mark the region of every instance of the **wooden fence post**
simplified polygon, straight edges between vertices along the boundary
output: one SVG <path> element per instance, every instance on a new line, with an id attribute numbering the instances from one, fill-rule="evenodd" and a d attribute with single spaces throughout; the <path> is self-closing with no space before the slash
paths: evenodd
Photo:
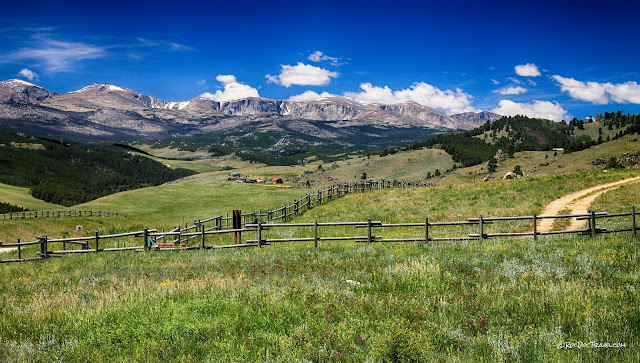
<path id="1" fill-rule="evenodd" d="M 429 219 L 427 216 L 425 219 L 425 243 L 428 243 L 429 241 Z"/>
<path id="2" fill-rule="evenodd" d="M 591 210 L 593 211 L 590 211 L 591 217 L 590 215 L 591 225 L 591 237 L 594 238 L 595 238 L 596 230 L 596 224 L 595 211 Z"/>
<path id="3" fill-rule="evenodd" d="M 40 243 L 39 245 L 40 249 L 40 255 L 41 259 L 45 259 L 47 256 L 46 250 L 47 248 L 45 244 L 46 242 L 46 237 L 44 236 L 39 236 L 38 239 Z"/>
<path id="4" fill-rule="evenodd" d="M 21 246 L 18 244 L 20 244 L 20 240 L 18 237 L 17 241 L 18 245 L 17 247 L 18 255 L 18 259 L 22 259 L 21 252 Z"/>
<path id="5" fill-rule="evenodd" d="M 534 212 L 533 217 L 533 235 L 534 241 L 537 240 L 537 216 Z"/>
<path id="6" fill-rule="evenodd" d="M 256 239 L 257 239 L 259 248 L 262 248 L 262 223 L 260 218 L 258 218 L 257 222 Z"/>
<path id="7" fill-rule="evenodd" d="M 63 250 L 66 250 L 66 243 L 67 242 L 63 241 Z M 64 233 L 62 236 L 63 240 L 64 238 L 65 240 L 66 236 Z"/>
<path id="8" fill-rule="evenodd" d="M 206 237 L 204 225 L 202 225 L 201 232 L 201 249 L 204 249 L 205 247 L 205 235 Z"/>
<path id="9" fill-rule="evenodd" d="M 143 245 L 145 250 L 149 250 L 151 247 L 149 243 L 148 242 L 148 237 L 149 239 L 148 232 L 148 228 L 146 227 L 144 227 L 143 234 Z"/>
<path id="10" fill-rule="evenodd" d="M 368 218 L 367 221 L 367 240 L 370 245 L 372 242 L 372 227 L 371 218 Z"/>
<path id="11" fill-rule="evenodd" d="M 314 248 L 318 248 L 318 221 L 316 220 L 314 220 Z"/>
<path id="12" fill-rule="evenodd" d="M 242 214 L 241 210 L 233 210 L 233 223 L 232 228 L 235 229 L 242 229 Z M 234 232 L 234 244 L 238 244 L 242 243 L 241 232 Z"/>
<path id="13" fill-rule="evenodd" d="M 481 214 L 479 218 L 480 232 L 480 237 L 481 239 L 485 239 L 484 228 L 484 221 L 482 216 Z"/>
<path id="14" fill-rule="evenodd" d="M 632 206 L 632 228 L 633 236 L 635 237 L 637 236 L 636 221 L 636 217 L 635 206 Z"/>
<path id="15" fill-rule="evenodd" d="M 95 249 L 96 249 L 95 252 L 98 253 L 99 249 L 99 235 L 98 231 L 95 231 L 95 246 L 96 244 Z"/>

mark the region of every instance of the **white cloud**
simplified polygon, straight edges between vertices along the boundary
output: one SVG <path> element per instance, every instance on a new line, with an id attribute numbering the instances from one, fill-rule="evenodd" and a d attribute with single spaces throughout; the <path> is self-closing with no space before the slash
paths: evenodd
<path id="1" fill-rule="evenodd" d="M 38 81 L 39 79 L 39 75 L 36 73 L 30 70 L 25 68 L 26 69 L 22 69 L 18 74 L 18 76 L 26 78 L 30 81 Z"/>
<path id="2" fill-rule="evenodd" d="M 611 102 L 620 103 L 629 103 L 640 104 L 640 86 L 636 81 L 631 81 L 623 83 L 615 84 L 609 82 L 605 83 L 593 82 L 584 82 L 571 78 L 566 78 L 558 75 L 554 75 L 550 77 L 559 83 L 562 91 L 567 91 L 572 98 L 590 102 L 596 104 L 607 104 Z"/>
<path id="3" fill-rule="evenodd" d="M 528 77 L 533 77 L 540 76 L 541 74 L 537 66 L 533 63 L 528 63 L 524 65 L 518 65 L 514 67 L 515 71 L 519 76 Z"/>
<path id="4" fill-rule="evenodd" d="M 234 75 L 217 75 L 216 80 L 224 85 L 224 90 L 218 90 L 214 93 L 206 92 L 200 95 L 199 97 L 221 102 L 222 101 L 228 101 L 242 99 L 252 97 L 259 97 L 258 90 L 246 84 L 239 83 Z"/>
<path id="5" fill-rule="evenodd" d="M 201 80 L 197 82 L 199 86 L 207 88 L 208 87 L 208 83 L 206 79 L 201 79 Z"/>
<path id="6" fill-rule="evenodd" d="M 492 91 L 495 93 L 499 93 L 503 95 L 513 95 L 522 94 L 527 92 L 527 88 L 526 90 L 525 88 L 518 86 L 514 87 L 506 87 L 498 90 Z"/>
<path id="7" fill-rule="evenodd" d="M 527 79 L 527 83 L 532 86 L 537 86 L 537 83 L 534 81 L 530 79 Z"/>
<path id="8" fill-rule="evenodd" d="M 340 74 L 322 68 L 311 65 L 309 65 L 299 62 L 296 66 L 286 65 L 281 65 L 282 69 L 280 74 L 276 76 L 266 75 L 268 82 L 278 84 L 289 88 L 292 85 L 305 85 L 322 86 L 330 83 L 331 78 L 337 78 Z"/>
<path id="9" fill-rule="evenodd" d="M 164 47 L 170 50 L 175 51 L 190 51 L 195 50 L 195 48 L 188 46 L 172 42 L 161 40 L 153 40 L 142 38 L 136 38 L 140 43 L 145 46 L 156 47 Z"/>
<path id="10" fill-rule="evenodd" d="M 237 80 L 235 76 L 233 75 L 218 75 L 216 78 L 216 80 L 224 85 L 230 84 L 237 83 Z"/>
<path id="11" fill-rule="evenodd" d="M 629 103 L 640 104 L 640 86 L 635 82 L 629 82 L 619 84 L 605 83 L 604 87 L 613 102 L 620 103 Z"/>
<path id="12" fill-rule="evenodd" d="M 27 60 L 33 60 L 42 62 L 45 69 L 50 72 L 71 71 L 79 61 L 102 58 L 108 54 L 105 48 L 89 44 L 77 42 L 68 42 L 42 38 L 36 42 L 35 46 L 22 48 L 0 57 L 0 62 L 21 62 Z"/>
<path id="13" fill-rule="evenodd" d="M 491 82 L 495 85 L 501 84 L 499 83 L 501 82 L 494 79 L 491 79 Z"/>
<path id="14" fill-rule="evenodd" d="M 333 66 L 339 66 L 345 64 L 344 61 L 342 64 L 341 61 L 342 59 L 338 57 L 332 57 L 327 55 L 320 51 L 316 51 L 314 52 L 308 56 L 308 60 L 315 62 L 329 61 Z"/>
<path id="15" fill-rule="evenodd" d="M 361 92 L 345 92 L 344 96 L 362 103 L 374 103 L 391 104 L 412 101 L 430 107 L 439 109 L 448 114 L 477 111 L 470 105 L 472 96 L 464 92 L 460 89 L 452 90 L 442 90 L 429 84 L 423 82 L 419 82 L 406 89 L 394 91 L 387 86 L 383 87 L 374 86 L 370 83 L 364 83 L 360 85 Z"/>
<path id="16" fill-rule="evenodd" d="M 508 77 L 504 80 L 510 81 L 516 84 L 520 84 L 523 83 L 519 80 L 513 77 Z"/>
<path id="17" fill-rule="evenodd" d="M 577 99 L 594 103 L 595 104 L 605 104 L 609 103 L 605 88 L 602 84 L 595 82 L 583 82 L 570 78 L 566 78 L 558 75 L 550 76 L 561 85 L 561 90 L 568 92 L 571 97 Z"/>
<path id="18" fill-rule="evenodd" d="M 519 103 L 508 100 L 501 100 L 498 107 L 492 110 L 492 112 L 505 116 L 525 115 L 526 116 L 536 118 L 542 118 L 557 121 L 566 120 L 571 118 L 571 115 L 561 106 L 557 102 L 541 101 L 537 100 L 532 103 Z"/>
<path id="19" fill-rule="evenodd" d="M 322 98 L 335 97 L 339 97 L 335 95 L 327 92 L 318 93 L 310 90 L 308 90 L 300 94 L 291 96 L 288 100 L 291 101 L 307 101 L 314 100 Z"/>

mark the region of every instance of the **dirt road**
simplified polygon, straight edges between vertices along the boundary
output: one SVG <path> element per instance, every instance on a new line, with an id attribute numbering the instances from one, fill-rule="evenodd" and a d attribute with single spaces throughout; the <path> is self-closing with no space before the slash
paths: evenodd
<path id="1" fill-rule="evenodd" d="M 540 215 L 556 215 L 563 210 L 569 210 L 571 214 L 580 214 L 587 213 L 589 207 L 597 197 L 606 192 L 620 187 L 626 184 L 634 183 L 640 181 L 640 176 L 619 181 L 595 186 L 568 194 L 550 203 L 543 211 Z M 553 230 L 553 224 L 556 219 L 542 219 L 538 225 L 538 231 L 549 231 Z M 581 227 L 586 224 L 586 220 L 579 221 L 572 219 L 569 229 L 576 229 Z"/>

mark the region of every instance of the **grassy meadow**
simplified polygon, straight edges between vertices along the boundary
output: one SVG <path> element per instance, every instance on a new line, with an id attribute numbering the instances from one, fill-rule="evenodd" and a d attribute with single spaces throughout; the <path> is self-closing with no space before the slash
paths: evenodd
<path id="1" fill-rule="evenodd" d="M 465 242 L 374 244 L 323 242 L 317 250 L 309 243 L 276 244 L 261 249 L 89 254 L 38 262 L 0 265 L 0 359 L 4 361 L 462 361 L 640 361 L 639 240 L 626 233 L 588 238 L 579 236 L 533 239 L 495 239 Z M 568 192 L 637 175 L 634 171 L 589 172 L 419 189 L 392 189 L 349 195 L 305 213 L 296 221 L 381 220 L 386 222 L 456 220 L 472 217 L 539 213 L 546 203 Z M 241 206 L 251 209 L 282 204 L 307 191 L 262 185 L 229 184 L 221 180 L 227 175 L 212 173 L 195 176 L 179 183 L 121 193 L 77 207 L 130 212 L 135 218 L 104 218 L 81 222 L 106 230 L 172 223 L 176 215 L 200 218 Z M 602 195 L 593 207 L 599 210 L 624 211 L 640 202 L 637 183 Z M 560 343 L 590 342 L 626 344 L 624 348 L 592 349 L 558 349 Z M 264 237 L 311 235 L 309 230 L 271 229 Z M 79 221 L 50 218 L 44 221 L 49 227 L 68 228 Z M 322 235 L 353 235 L 354 228 L 322 229 Z M 27 221 L 0 224 L 3 233 Z M 404 231 L 374 231 L 389 237 Z M 491 225 L 494 229 L 514 227 Z"/>

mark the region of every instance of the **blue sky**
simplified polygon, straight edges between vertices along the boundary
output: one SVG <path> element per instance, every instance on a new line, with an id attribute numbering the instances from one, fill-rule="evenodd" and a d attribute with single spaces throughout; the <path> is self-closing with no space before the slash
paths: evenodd
<path id="1" fill-rule="evenodd" d="M 411 100 L 451 113 L 489 109 L 504 114 L 520 113 L 559 120 L 575 116 L 580 118 L 606 111 L 640 112 L 640 26 L 637 22 L 640 6 L 630 1 L 613 1 L 599 2 L 582 1 L 530 2 L 455 1 L 439 2 L 370 1 L 274 2 L 121 2 L 29 2 L 28 6 L 15 2 L 4 5 L 0 20 L 0 79 L 21 78 L 62 94 L 95 83 L 111 83 L 171 101 L 183 101 L 199 95 L 221 100 L 258 95 L 278 99 L 306 99 L 329 95 L 346 96 L 362 102 L 390 103 Z"/>

